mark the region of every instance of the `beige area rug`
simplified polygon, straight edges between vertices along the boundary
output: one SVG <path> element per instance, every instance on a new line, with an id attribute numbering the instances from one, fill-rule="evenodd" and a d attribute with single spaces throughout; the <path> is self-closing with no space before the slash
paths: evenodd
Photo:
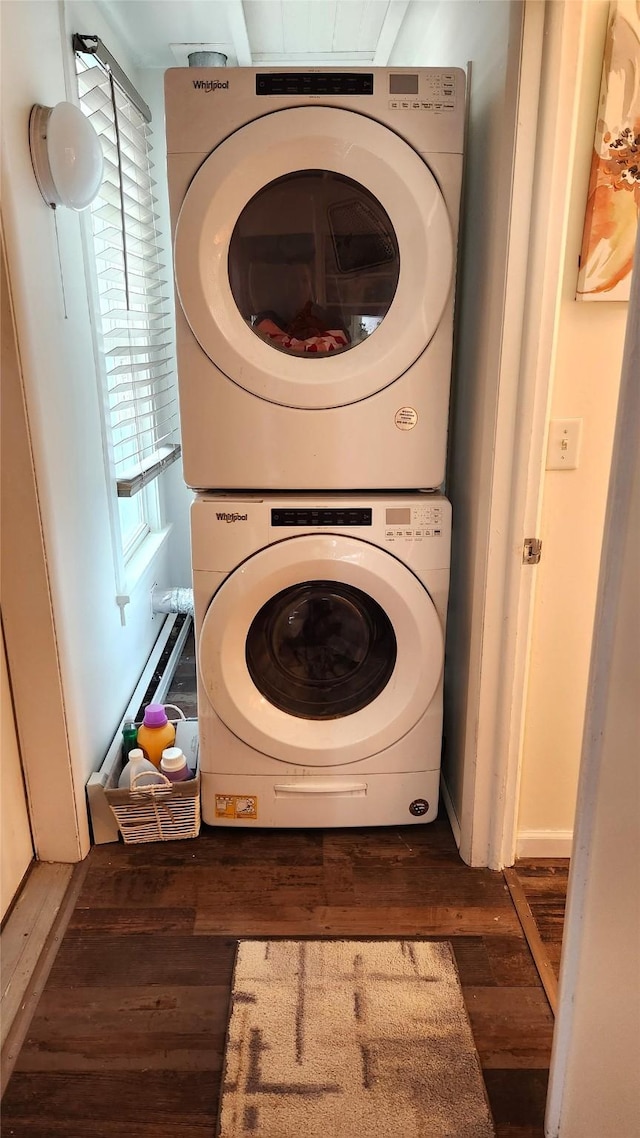
<path id="1" fill-rule="evenodd" d="M 239 944 L 233 989 L 218 1134 L 222 1138 L 453 1138 L 493 1138 L 494 1132 L 479 1064 L 449 942 L 322 940 L 318 941 L 244 941 Z"/>

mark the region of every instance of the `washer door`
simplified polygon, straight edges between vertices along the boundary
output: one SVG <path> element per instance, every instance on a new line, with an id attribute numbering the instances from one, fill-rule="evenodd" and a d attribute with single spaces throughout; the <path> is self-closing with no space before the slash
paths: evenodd
<path id="1" fill-rule="evenodd" d="M 427 347 L 439 323 L 453 281 L 454 247 L 445 201 L 427 165 L 410 146 L 383 125 L 355 112 L 323 107 L 305 107 L 275 112 L 249 123 L 221 143 L 204 162 L 189 187 L 178 220 L 175 239 L 175 271 L 180 302 L 193 333 L 206 354 L 229 377 L 255 396 L 286 406 L 313 409 L 336 407 L 358 402 L 387 386 L 405 372 Z"/>
<path id="2" fill-rule="evenodd" d="M 438 614 L 428 593 L 409 569 L 390 554 L 364 541 L 327 533 L 301 536 L 271 545 L 249 559 L 227 578 L 212 600 L 204 620 L 199 643 L 199 665 L 202 687 L 214 710 L 229 729 L 252 748 L 280 760 L 302 766 L 327 766 L 355 762 L 380 752 L 403 737 L 425 713 L 439 683 L 443 662 L 443 638 Z"/>

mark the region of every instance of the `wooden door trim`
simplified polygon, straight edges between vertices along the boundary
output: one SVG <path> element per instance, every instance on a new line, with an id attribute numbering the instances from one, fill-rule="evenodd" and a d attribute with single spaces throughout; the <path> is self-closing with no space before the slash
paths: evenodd
<path id="1" fill-rule="evenodd" d="M 87 854 L 89 846 L 88 822 L 84 805 L 84 787 L 75 787 L 56 630 L 19 346 L 17 336 L 4 232 L 0 224 L 0 279 L 2 335 L 2 505 L 0 516 L 2 543 L 2 617 L 20 749 L 22 758 L 35 854 L 40 861 L 76 862 Z"/>

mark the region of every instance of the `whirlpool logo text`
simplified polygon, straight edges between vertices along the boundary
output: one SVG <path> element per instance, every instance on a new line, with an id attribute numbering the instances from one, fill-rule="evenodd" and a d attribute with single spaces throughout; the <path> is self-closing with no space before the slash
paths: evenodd
<path id="1" fill-rule="evenodd" d="M 216 515 L 217 520 L 229 523 L 234 523 L 240 521 L 247 521 L 248 517 L 248 514 L 217 512 Z"/>
<path id="2" fill-rule="evenodd" d="M 198 90 L 202 90 L 206 92 L 212 92 L 216 90 L 227 90 L 229 87 L 229 81 L 207 80 L 193 80 L 193 87 Z"/>

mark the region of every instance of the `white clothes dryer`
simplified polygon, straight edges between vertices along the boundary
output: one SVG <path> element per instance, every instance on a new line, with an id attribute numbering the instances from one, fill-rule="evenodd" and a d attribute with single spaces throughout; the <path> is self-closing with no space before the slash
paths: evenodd
<path id="1" fill-rule="evenodd" d="M 177 349 L 185 480 L 195 489 L 394 489 L 439 487 L 444 478 L 451 367 L 455 268 L 464 135 L 465 75 L 460 69 L 375 69 L 347 72 L 189 69 L 169 69 L 165 81 L 168 162 L 177 300 Z"/>
<path id="2" fill-rule="evenodd" d="M 439 494 L 370 494 L 364 495 L 274 495 L 267 498 L 202 494 L 195 499 L 191 513 L 203 818 L 209 824 L 291 827 L 388 825 L 430 822 L 437 813 L 442 735 L 442 697 L 444 640 L 449 583 L 451 515 L 449 502 Z"/>

